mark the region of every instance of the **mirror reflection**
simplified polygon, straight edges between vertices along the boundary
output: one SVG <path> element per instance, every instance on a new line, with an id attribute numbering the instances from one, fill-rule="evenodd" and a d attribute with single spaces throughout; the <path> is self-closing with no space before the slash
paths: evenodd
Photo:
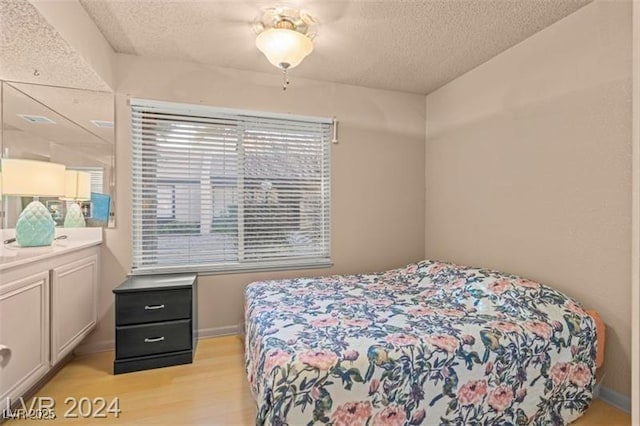
<path id="1" fill-rule="evenodd" d="M 1 145 L 3 158 L 36 160 L 64 164 L 68 170 L 79 171 L 90 180 L 90 199 L 74 200 L 40 197 L 40 201 L 48 208 L 57 226 L 65 226 L 64 218 L 69 210 L 75 211 L 74 207 L 80 206 L 86 226 L 114 226 L 113 202 L 115 197 L 114 142 L 114 101 L 112 93 L 11 82 L 2 82 L 2 132 Z M 28 197 L 8 196 L 3 197 L 5 215 L 3 227 L 13 228 L 21 211 L 32 199 Z"/>

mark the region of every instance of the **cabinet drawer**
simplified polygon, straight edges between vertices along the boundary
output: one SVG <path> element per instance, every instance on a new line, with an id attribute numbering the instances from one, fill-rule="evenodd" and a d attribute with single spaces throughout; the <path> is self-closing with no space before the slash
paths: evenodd
<path id="1" fill-rule="evenodd" d="M 173 289 L 169 290 L 134 292 L 117 294 L 116 299 L 116 325 L 122 325 L 146 323 L 180 319 L 187 319 L 191 317 L 191 306 L 192 302 L 190 289 Z"/>
<path id="2" fill-rule="evenodd" d="M 179 320 L 162 323 L 155 323 L 139 325 L 116 327 L 116 358 L 118 359 L 163 353 L 186 350 L 191 349 L 192 340 L 191 331 L 191 320 Z"/>

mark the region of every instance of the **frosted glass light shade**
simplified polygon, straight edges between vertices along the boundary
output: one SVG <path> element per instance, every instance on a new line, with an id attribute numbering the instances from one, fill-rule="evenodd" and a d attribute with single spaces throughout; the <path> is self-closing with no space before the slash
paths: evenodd
<path id="1" fill-rule="evenodd" d="M 64 195 L 65 191 L 65 166 L 61 164 L 40 161 L 16 159 L 2 159 L 1 162 L 3 195 L 11 195 L 32 197 L 35 196 L 45 196 L 58 197 Z"/>
<path id="2" fill-rule="evenodd" d="M 267 58 L 271 64 L 282 69 L 290 69 L 296 67 L 309 54 L 313 51 L 313 43 L 311 39 L 305 35 L 293 30 L 287 29 L 270 28 L 260 33 L 256 39 L 256 46 Z"/>
<path id="3" fill-rule="evenodd" d="M 65 170 L 65 189 L 64 196 L 59 198 L 66 200 L 88 200 L 91 198 L 90 191 L 90 173 L 74 170 Z"/>

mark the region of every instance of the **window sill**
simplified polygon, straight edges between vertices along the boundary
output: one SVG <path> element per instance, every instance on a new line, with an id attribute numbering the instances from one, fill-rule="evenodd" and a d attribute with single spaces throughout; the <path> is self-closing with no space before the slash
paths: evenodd
<path id="1" fill-rule="evenodd" d="M 175 274 L 173 273 L 196 273 L 203 276 L 212 275 L 221 275 L 262 272 L 313 269 L 318 269 L 329 268 L 333 266 L 333 262 L 329 260 L 322 261 L 290 262 L 286 264 L 275 265 L 252 265 L 240 264 L 218 265 L 180 266 L 144 268 L 133 270 L 129 275 Z"/>

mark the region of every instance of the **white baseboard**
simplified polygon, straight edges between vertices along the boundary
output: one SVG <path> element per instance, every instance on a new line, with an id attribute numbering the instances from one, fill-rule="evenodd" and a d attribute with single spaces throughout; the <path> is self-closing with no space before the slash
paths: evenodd
<path id="1" fill-rule="evenodd" d="M 115 350 L 115 340 L 107 340 L 105 341 L 95 342 L 93 343 L 81 344 L 72 352 L 76 355 L 86 355 L 90 354 L 110 351 Z"/>
<path id="2" fill-rule="evenodd" d="M 106 341 L 84 344 L 82 344 L 74 350 L 74 354 L 79 355 L 84 355 L 115 350 L 115 340 L 106 340 Z M 198 330 L 198 339 L 203 339 L 207 338 L 233 335 L 237 335 L 241 329 L 241 325 L 233 325 L 231 326 L 226 326 L 201 329 Z"/>
<path id="3" fill-rule="evenodd" d="M 198 332 L 198 339 L 201 339 L 213 337 L 218 337 L 231 335 L 235 335 L 239 334 L 240 329 L 239 325 L 231 325 L 233 326 L 213 327 L 215 328 L 199 329 Z"/>
<path id="4" fill-rule="evenodd" d="M 609 404 L 614 406 L 627 413 L 631 413 L 631 400 L 629 396 L 624 395 L 605 387 L 600 387 L 594 394 L 594 396 L 599 398 Z"/>

